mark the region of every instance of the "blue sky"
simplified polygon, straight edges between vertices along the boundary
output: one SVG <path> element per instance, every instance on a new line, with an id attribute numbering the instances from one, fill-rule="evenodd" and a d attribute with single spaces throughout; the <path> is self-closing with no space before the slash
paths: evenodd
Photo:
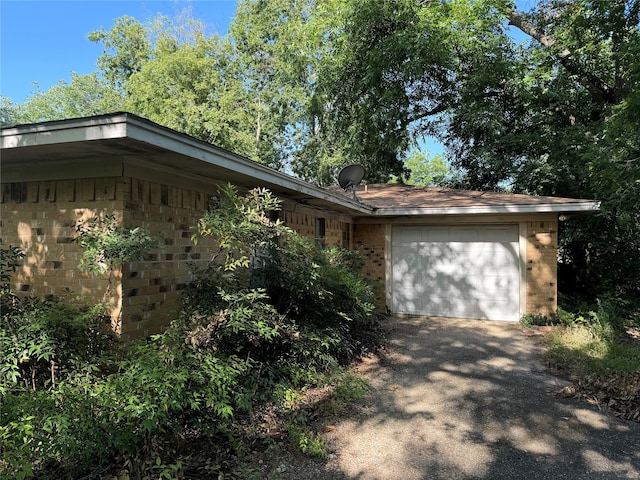
<path id="1" fill-rule="evenodd" d="M 61 80 L 70 81 L 71 73 L 87 74 L 96 70 L 95 62 L 102 52 L 101 45 L 88 41 L 87 36 L 90 32 L 103 28 L 108 31 L 113 25 L 114 19 L 126 15 L 134 17 L 143 23 L 160 13 L 170 17 L 177 17 L 186 7 L 191 9 L 193 18 L 203 21 L 210 33 L 225 34 L 235 11 L 235 1 L 230 0 L 15 0 L 0 0 L 0 94 L 12 99 L 14 103 L 22 103 L 34 89 L 34 82 L 38 84 L 41 90 L 47 90 Z"/>

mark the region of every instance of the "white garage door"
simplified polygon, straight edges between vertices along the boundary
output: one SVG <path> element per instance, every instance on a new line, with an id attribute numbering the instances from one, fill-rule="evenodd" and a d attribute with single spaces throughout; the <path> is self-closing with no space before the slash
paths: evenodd
<path id="1" fill-rule="evenodd" d="M 394 227 L 392 234 L 392 310 L 396 313 L 451 317 L 517 321 L 519 317 L 519 234 L 517 225 L 499 226 L 449 226 L 435 227 L 413 226 Z"/>

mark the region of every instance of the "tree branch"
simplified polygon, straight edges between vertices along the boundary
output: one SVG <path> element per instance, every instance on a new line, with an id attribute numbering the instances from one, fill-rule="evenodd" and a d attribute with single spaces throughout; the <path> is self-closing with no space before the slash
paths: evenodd
<path id="1" fill-rule="evenodd" d="M 409 118 L 408 117 L 404 123 L 403 121 L 403 127 L 404 127 L 416 121 L 421 120 L 427 117 L 441 113 L 445 112 L 449 107 L 443 102 L 429 110 L 424 111 Z"/>
<path id="2" fill-rule="evenodd" d="M 539 42 L 539 43 L 548 48 L 552 47 L 557 42 L 554 38 L 541 31 L 532 23 L 527 20 L 523 14 L 515 10 L 510 10 L 508 13 L 509 24 L 516 27 Z M 559 55 L 560 58 L 568 57 L 571 53 L 568 49 L 564 49 Z"/>
<path id="3" fill-rule="evenodd" d="M 600 105 L 610 105 L 616 103 L 616 95 L 614 89 L 603 80 L 597 76 L 583 69 L 574 58 L 572 52 L 567 48 L 560 48 L 556 56 L 561 65 L 570 73 L 575 75 L 580 83 L 588 90 L 594 101 Z M 514 26 L 533 38 L 546 48 L 553 48 L 556 44 L 556 39 L 542 31 L 535 25 L 526 19 L 523 14 L 515 10 L 510 10 L 507 14 L 510 25 Z"/>

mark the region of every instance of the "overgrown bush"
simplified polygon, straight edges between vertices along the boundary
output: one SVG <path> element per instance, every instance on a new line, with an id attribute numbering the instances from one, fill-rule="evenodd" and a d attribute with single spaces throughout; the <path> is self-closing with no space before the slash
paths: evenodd
<path id="1" fill-rule="evenodd" d="M 125 262 L 142 260 L 149 249 L 159 248 L 159 242 L 151 237 L 143 227 L 128 228 L 121 226 L 115 216 L 106 214 L 100 217 L 96 217 L 86 222 L 79 222 L 76 226 L 77 235 L 76 242 L 83 250 L 79 266 L 78 267 L 95 275 L 107 273 L 111 276 L 114 268 L 121 265 Z"/>
<path id="2" fill-rule="evenodd" d="M 520 324 L 524 327 L 541 326 L 547 326 L 557 324 L 555 316 L 548 317 L 548 316 L 541 314 L 527 314 L 522 316 L 520 320 Z"/>
<path id="3" fill-rule="evenodd" d="M 8 245 L 7 248 L 0 248 L 0 306 L 3 312 L 14 307 L 17 300 L 17 298 L 11 288 L 11 275 L 15 272 L 17 267 L 25 255 L 18 247 L 12 245 Z"/>
<path id="4" fill-rule="evenodd" d="M 326 250 L 318 247 L 313 241 L 297 234 L 277 221 L 269 220 L 270 214 L 280 206 L 267 190 L 250 191 L 245 197 L 240 197 L 234 187 L 224 187 L 211 209 L 199 222 L 197 235 L 212 235 L 225 237 L 208 268 L 189 290 L 187 307 L 195 317 L 225 308 L 224 293 L 231 286 L 249 292 L 255 284 L 264 287 L 269 297 L 261 300 L 273 305 L 282 318 L 279 327 L 287 335 L 279 335 L 277 341 L 267 341 L 270 357 L 265 357 L 271 365 L 276 364 L 324 369 L 337 362 L 347 362 L 362 354 L 378 340 L 373 304 L 373 292 L 371 286 L 353 269 L 363 264 L 363 258 L 356 253 L 335 248 Z M 220 256 L 224 253 L 224 261 L 218 261 Z"/>
<path id="5" fill-rule="evenodd" d="M 333 358 L 343 363 L 349 362 L 366 352 L 367 348 L 376 343 L 378 331 L 373 303 L 373 290 L 364 278 L 355 271 L 345 266 L 338 260 L 343 253 L 338 249 L 324 250 L 319 248 L 309 239 L 298 236 L 290 236 L 284 245 L 274 246 L 262 269 L 262 275 L 266 280 L 267 290 L 278 311 L 295 319 L 310 338 L 320 334 L 324 341 L 316 349 L 325 352 Z M 307 358 L 308 352 L 298 349 L 299 359 Z M 354 264 L 361 261 L 350 251 Z"/>
<path id="6" fill-rule="evenodd" d="M 611 339 L 624 330 L 625 326 L 633 323 L 628 315 L 627 303 L 619 299 L 605 297 L 597 300 L 595 305 L 591 305 L 581 302 L 574 304 L 567 302 L 557 308 L 556 312 L 550 316 L 538 314 L 527 314 L 522 317 L 520 323 L 524 326 L 542 326 L 549 325 L 582 326 L 589 328 L 597 335 L 602 338 Z"/>
<path id="7" fill-rule="evenodd" d="M 111 337 L 101 328 L 102 316 L 97 309 L 76 309 L 57 302 L 40 302 L 33 300 L 23 300 L 12 311 L 3 311 L 0 323 L 0 392 L 2 407 L 0 422 L 0 478 L 26 478 L 34 471 L 38 472 L 62 461 L 74 463 L 76 458 L 85 454 L 84 461 L 89 461 L 100 453 L 99 447 L 108 446 L 112 431 L 111 426 L 103 426 L 102 438 L 96 435 L 95 421 L 105 413 L 94 406 L 100 387 L 112 361 L 107 353 L 114 353 Z"/>
<path id="8" fill-rule="evenodd" d="M 571 326 L 562 326 L 545 336 L 545 341 L 548 348 L 544 356 L 545 360 L 550 366 L 567 372 L 573 375 L 605 374 L 609 372 L 631 372 L 640 370 L 640 349 L 635 345 L 610 336 L 609 332 L 605 331 L 604 335 L 600 334 L 601 329 L 579 324 Z"/>
<path id="9" fill-rule="evenodd" d="M 100 328 L 101 307 L 79 309 L 66 306 L 65 302 L 18 301 L 11 293 L 6 279 L 19 257 L 3 253 L 3 301 L 12 308 L 2 310 L 0 373 L 2 401 L 0 429 L 0 478 L 77 478 L 83 476 L 149 478 L 162 474 L 180 476 L 184 469 L 176 451 L 182 442 L 228 445 L 231 451 L 241 450 L 248 423 L 255 405 L 293 405 L 300 400 L 299 387 L 322 382 L 335 366 L 355 358 L 375 344 L 376 322 L 371 303 L 372 293 L 366 282 L 343 263 L 353 267 L 362 260 L 354 253 L 321 249 L 269 217 L 279 204 L 267 190 L 253 191 L 241 198 L 233 187 L 225 187 L 213 207 L 197 225 L 197 235 L 223 236 L 208 266 L 197 271 L 198 276 L 185 294 L 183 311 L 163 334 L 126 345 L 115 342 Z M 323 456 L 321 438 L 296 422 L 289 428 L 292 442 L 308 454 Z M 97 223 L 84 234 L 95 250 L 86 260 L 100 264 L 102 245 L 113 245 L 106 229 Z M 108 256 L 119 261 L 126 252 L 116 248 Z M 141 243 L 152 247 L 143 231 L 139 231 Z"/>
<path id="10" fill-rule="evenodd" d="M 555 317 L 558 324 L 569 326 L 585 326 L 591 329 L 597 335 L 605 339 L 614 340 L 616 336 L 623 332 L 630 319 L 625 315 L 629 312 L 625 309 L 625 304 L 614 298 L 605 297 L 597 299 L 595 305 L 591 305 L 581 302 L 575 305 L 567 304 L 558 308 Z"/>

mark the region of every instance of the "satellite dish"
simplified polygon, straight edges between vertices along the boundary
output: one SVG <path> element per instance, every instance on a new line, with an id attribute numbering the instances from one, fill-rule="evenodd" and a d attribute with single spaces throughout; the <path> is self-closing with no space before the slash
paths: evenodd
<path id="1" fill-rule="evenodd" d="M 356 194 L 355 194 L 357 186 L 362 180 L 365 173 L 365 169 L 359 165 L 355 164 L 344 167 L 339 173 L 338 178 L 338 182 L 341 188 L 342 188 L 346 191 L 352 191 L 354 200 L 357 200 Z"/>

